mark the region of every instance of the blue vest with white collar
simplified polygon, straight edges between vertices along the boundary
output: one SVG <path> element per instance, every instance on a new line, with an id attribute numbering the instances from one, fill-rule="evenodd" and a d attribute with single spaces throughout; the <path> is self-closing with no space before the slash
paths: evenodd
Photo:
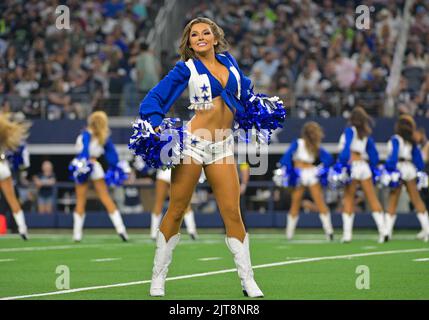
<path id="1" fill-rule="evenodd" d="M 146 96 L 140 104 L 140 115 L 142 119 L 146 119 L 155 127 L 159 125 L 167 112 L 188 86 L 189 94 L 190 104 L 188 108 L 194 110 L 203 110 L 213 108 L 213 99 L 220 95 L 232 112 L 237 110 L 243 113 L 245 102 L 249 97 L 249 89 L 251 85 L 250 79 L 243 75 L 234 58 L 227 52 L 221 54 L 216 54 L 216 58 L 227 68 L 229 73 L 228 80 L 224 88 L 199 59 L 189 59 L 187 62 L 179 61 L 166 77 L 159 82 Z"/>

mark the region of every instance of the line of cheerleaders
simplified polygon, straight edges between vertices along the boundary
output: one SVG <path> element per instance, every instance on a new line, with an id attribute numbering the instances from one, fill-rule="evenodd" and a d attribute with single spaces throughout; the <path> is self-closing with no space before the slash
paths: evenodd
<path id="1" fill-rule="evenodd" d="M 388 142 L 388 157 L 384 165 L 380 165 L 378 153 L 371 135 L 371 119 L 362 108 L 357 107 L 352 112 L 349 122 L 339 140 L 339 154 L 336 163 L 332 155 L 320 146 L 323 138 L 323 129 L 315 122 L 307 122 L 302 129 L 301 137 L 293 141 L 281 159 L 279 169 L 275 170 L 273 180 L 279 186 L 292 188 L 292 202 L 287 220 L 286 235 L 289 240 L 293 238 L 298 220 L 304 192 L 308 189 L 318 209 L 323 228 L 328 240 L 333 240 L 333 229 L 329 210 L 324 200 L 323 187 L 344 188 L 343 211 L 343 242 L 351 242 L 354 216 L 354 203 L 356 188 L 360 185 L 366 196 L 379 233 L 379 243 L 391 240 L 396 218 L 396 211 L 402 187 L 405 186 L 422 228 L 417 237 L 428 242 L 429 234 L 429 220 L 426 206 L 420 196 L 419 190 L 428 187 L 428 179 L 424 171 L 424 161 L 420 150 L 415 140 L 416 124 L 411 116 L 400 116 L 395 127 L 395 133 Z M 89 183 L 91 181 L 120 238 L 127 242 L 128 237 L 121 215 L 109 194 L 107 186 L 120 186 L 127 180 L 130 169 L 127 161 L 119 161 L 119 157 L 110 137 L 107 115 L 99 111 L 90 115 L 87 128 L 78 136 L 76 143 L 77 156 L 71 163 L 69 168 L 76 185 L 76 196 L 77 200 L 74 217 L 73 240 L 81 241 L 85 215 L 86 196 Z M 28 152 L 22 143 L 14 152 L 2 152 L 0 163 L 0 177 L 3 192 L 12 209 L 21 236 L 27 240 L 27 229 L 23 213 L 10 182 L 11 172 L 10 168 L 17 170 L 29 166 Z M 165 186 L 157 187 L 157 196 L 161 205 L 165 199 L 170 181 L 171 170 L 167 166 L 157 171 L 157 182 L 164 181 Z M 375 185 L 391 188 L 386 210 L 382 206 L 376 195 Z M 161 219 L 162 205 L 155 206 L 151 218 L 151 236 L 154 238 Z M 192 209 L 188 208 L 184 221 L 191 238 L 196 239 L 196 227 Z M 104 154 L 110 168 L 105 172 L 97 159 Z M 10 127 L 14 124 L 2 116 L 3 128 Z M 141 162 L 134 166 L 140 170 L 146 169 L 147 165 Z M 27 129 L 15 127 L 14 132 L 23 132 Z M 5 144 L 2 149 L 8 149 Z"/>
<path id="2" fill-rule="evenodd" d="M 287 220 L 286 235 L 289 240 L 293 237 L 298 220 L 301 203 L 305 188 L 308 188 L 320 215 L 320 219 L 326 235 L 329 240 L 333 240 L 333 231 L 329 209 L 324 200 L 322 187 L 339 188 L 344 188 L 343 209 L 342 217 L 343 223 L 342 242 L 351 242 L 354 217 L 354 202 L 356 189 L 360 185 L 370 206 L 379 234 L 378 242 L 382 243 L 391 239 L 396 218 L 397 208 L 402 186 L 405 186 L 415 210 L 422 229 L 417 237 L 427 242 L 429 238 L 429 221 L 427 209 L 421 198 L 419 190 L 428 187 L 428 178 L 424 170 L 424 163 L 421 151 L 416 142 L 416 125 L 414 120 L 411 116 L 405 115 L 399 117 L 395 126 L 395 133 L 388 142 L 388 156 L 384 164 L 379 164 L 379 157 L 374 141 L 371 137 L 371 127 L 372 121 L 363 108 L 357 106 L 351 113 L 348 127 L 346 127 L 339 140 L 338 149 L 339 154 L 336 163 L 332 156 L 320 146 L 323 136 L 323 129 L 315 122 L 307 122 L 302 129 L 301 137 L 292 142 L 289 148 L 279 162 L 280 168 L 275 170 L 273 179 L 278 186 L 292 187 L 292 202 Z M 390 188 L 386 211 L 384 210 L 377 196 L 375 188 L 377 186 Z"/>

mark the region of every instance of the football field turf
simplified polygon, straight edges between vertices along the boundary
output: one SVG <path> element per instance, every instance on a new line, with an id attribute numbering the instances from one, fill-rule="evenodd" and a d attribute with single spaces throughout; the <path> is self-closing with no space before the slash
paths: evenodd
<path id="1" fill-rule="evenodd" d="M 282 230 L 250 230 L 251 255 L 256 280 L 268 299 L 429 299 L 429 244 L 415 239 L 416 231 L 396 232 L 394 241 L 378 245 L 376 232 L 356 230 L 352 244 L 339 243 L 340 234 L 338 229 L 335 242 L 327 243 L 321 230 L 304 230 L 300 229 L 293 241 L 286 241 Z M 32 234 L 30 241 L 24 242 L 14 235 L 0 237 L 0 298 L 16 299 L 153 299 L 148 295 L 155 247 L 155 243 L 149 239 L 147 231 L 132 231 L 130 243 L 122 243 L 112 230 L 85 230 L 84 240 L 78 244 L 72 242 L 69 229 L 62 232 Z M 192 242 L 186 234 L 182 234 L 181 240 L 174 253 L 174 259 L 169 271 L 165 297 L 155 299 L 226 299 L 231 300 L 246 299 L 241 292 L 240 283 L 231 254 L 227 248 L 221 231 L 200 230 L 200 239 Z M 56 284 L 65 284 L 68 269 L 71 289 L 57 289 Z"/>

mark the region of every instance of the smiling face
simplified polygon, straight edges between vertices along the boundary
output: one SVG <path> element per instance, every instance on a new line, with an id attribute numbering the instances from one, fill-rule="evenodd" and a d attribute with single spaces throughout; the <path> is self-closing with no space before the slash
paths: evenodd
<path id="1" fill-rule="evenodd" d="M 192 50 L 198 55 L 204 55 L 211 51 L 214 51 L 214 46 L 218 44 L 218 40 L 215 37 L 209 25 L 205 23 L 195 23 L 191 28 L 189 35 L 189 45 Z"/>

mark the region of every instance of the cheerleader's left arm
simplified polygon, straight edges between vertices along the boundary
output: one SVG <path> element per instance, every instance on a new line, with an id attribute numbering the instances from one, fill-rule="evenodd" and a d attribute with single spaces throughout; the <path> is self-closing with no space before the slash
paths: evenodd
<path id="1" fill-rule="evenodd" d="M 369 163 L 371 167 L 376 167 L 379 161 L 379 157 L 378 152 L 376 148 L 374 140 L 370 137 L 369 136 L 366 147 L 366 151 L 368 155 L 369 159 Z"/>
<path id="2" fill-rule="evenodd" d="M 416 144 L 414 144 L 412 150 L 412 158 L 413 162 L 416 167 L 418 171 L 423 171 L 425 166 L 424 163 L 421 151 L 420 150 Z"/>

